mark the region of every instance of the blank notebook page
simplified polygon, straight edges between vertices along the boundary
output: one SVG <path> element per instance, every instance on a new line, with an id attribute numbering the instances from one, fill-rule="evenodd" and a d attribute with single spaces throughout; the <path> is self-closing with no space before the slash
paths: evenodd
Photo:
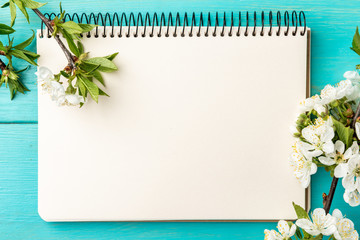
<path id="1" fill-rule="evenodd" d="M 39 214 L 45 221 L 95 221 L 242 220 L 261 220 L 296 219 L 292 201 L 305 207 L 308 196 L 294 176 L 289 163 L 289 157 L 293 140 L 289 128 L 295 119 L 298 103 L 305 98 L 308 90 L 308 45 L 309 33 L 284 36 L 285 28 L 281 28 L 280 36 L 260 36 L 258 27 L 256 37 L 250 34 L 245 38 L 243 27 L 239 35 L 228 36 L 229 27 L 225 27 L 225 36 L 220 36 L 221 27 L 217 29 L 217 36 L 203 36 L 206 28 L 202 28 L 200 36 L 189 37 L 190 28 L 185 28 L 185 36 L 171 36 L 175 28 L 169 27 L 170 37 L 157 36 L 155 27 L 155 37 L 149 37 L 149 27 L 145 37 L 133 37 L 135 28 L 131 28 L 131 37 L 125 37 L 117 37 L 119 29 L 115 29 L 115 38 L 109 38 L 111 27 L 106 28 L 106 38 L 102 37 L 103 27 L 99 27 L 99 37 L 83 38 L 85 51 L 90 51 L 90 57 L 105 56 L 115 52 L 120 52 L 114 61 L 120 70 L 113 73 L 103 74 L 106 84 L 105 90 L 111 97 L 100 97 L 98 105 L 90 99 L 83 107 L 60 107 L 39 89 L 38 104 L 39 127 L 38 131 L 39 163 Z M 65 57 L 55 41 L 46 37 L 37 39 L 37 50 L 41 56 L 38 62 L 40 66 L 47 66 L 56 74 L 68 64 Z M 140 32 L 144 31 L 144 27 L 139 27 Z"/>

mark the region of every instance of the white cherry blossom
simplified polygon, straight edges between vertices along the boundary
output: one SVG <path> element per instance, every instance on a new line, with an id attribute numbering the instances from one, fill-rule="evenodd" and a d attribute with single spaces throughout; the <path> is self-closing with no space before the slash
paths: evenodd
<path id="1" fill-rule="evenodd" d="M 294 223 L 290 228 L 289 223 L 283 220 L 280 220 L 278 223 L 277 227 L 279 232 L 277 232 L 274 230 L 267 230 L 267 229 L 264 231 L 265 235 L 265 240 L 287 240 L 289 239 L 295 234 L 296 230 L 296 226 Z"/>
<path id="2" fill-rule="evenodd" d="M 359 239 L 359 235 L 357 231 L 354 228 L 354 224 L 350 219 L 346 218 L 345 219 L 341 212 L 341 211 L 337 209 L 335 209 L 332 214 L 332 216 L 336 218 L 336 227 L 337 229 L 334 234 L 335 239 L 340 240 L 357 240 Z"/>
<path id="3" fill-rule="evenodd" d="M 360 80 L 360 74 L 359 76 L 358 72 L 354 71 L 349 71 L 345 72 L 343 76 L 344 78 L 349 80 L 353 82 L 359 82 Z"/>
<path id="4" fill-rule="evenodd" d="M 348 191 L 350 190 L 345 189 L 344 196 L 343 194 L 344 201 L 350 205 L 350 206 L 354 207 L 360 205 L 360 194 L 358 190 L 357 189 L 353 191 Z"/>
<path id="5" fill-rule="evenodd" d="M 359 192 L 360 190 L 360 156 L 358 153 L 350 158 L 347 164 L 347 173 L 343 179 L 342 182 L 344 188 L 349 191 L 353 191 L 357 189 Z"/>
<path id="6" fill-rule="evenodd" d="M 323 104 L 322 106 L 320 95 L 315 95 L 311 97 L 304 100 L 305 101 L 300 102 L 300 112 L 303 113 L 310 111 L 313 109 L 319 113 L 320 114 L 326 111 L 326 109 Z"/>
<path id="7" fill-rule="evenodd" d="M 79 95 L 75 94 L 67 94 L 60 96 L 57 100 L 57 104 L 60 106 L 66 106 L 64 105 L 71 106 L 75 106 L 79 105 L 79 104 L 84 102 L 84 98 Z"/>
<path id="8" fill-rule="evenodd" d="M 330 215 L 331 214 L 326 214 L 324 209 L 320 208 L 316 208 L 311 215 L 312 221 L 308 219 L 299 219 L 296 221 L 296 225 L 301 228 L 308 233 L 314 236 L 316 236 L 320 234 L 327 236 L 334 234 L 336 230 L 337 230 L 335 225 L 336 223 L 336 218 Z"/>
<path id="9" fill-rule="evenodd" d="M 84 98 L 79 95 L 75 94 L 67 94 L 63 85 L 54 79 L 54 75 L 51 71 L 51 70 L 43 66 L 41 66 L 35 74 L 38 76 L 38 81 L 43 90 L 44 91 L 50 94 L 52 101 L 56 101 L 58 106 L 76 106 L 84 102 Z"/>
<path id="10" fill-rule="evenodd" d="M 337 91 L 335 87 L 334 87 L 329 84 L 325 86 L 321 91 L 320 98 L 321 96 L 321 103 L 323 104 L 327 104 L 335 100 L 336 100 Z"/>
<path id="11" fill-rule="evenodd" d="M 352 82 L 349 80 L 343 80 L 338 83 L 336 87 L 336 99 L 340 99 L 346 96 L 351 96 L 351 95 L 355 89 L 354 88 Z"/>
<path id="12" fill-rule="evenodd" d="M 302 136 L 311 144 L 305 143 L 304 142 L 305 147 L 309 150 L 319 150 L 327 154 L 333 153 L 334 149 L 334 144 L 332 141 L 335 135 L 333 127 L 333 125 L 331 117 L 330 116 L 326 122 L 323 118 L 319 117 L 315 120 L 315 124 L 310 125 L 303 129 L 302 132 Z M 321 153 L 317 155 L 317 156 L 321 155 Z"/>
<path id="13" fill-rule="evenodd" d="M 310 176 L 316 173 L 317 169 L 317 168 L 316 164 L 312 162 L 312 157 L 311 153 L 305 150 L 302 145 L 303 145 L 302 142 L 298 141 L 293 145 L 293 152 L 290 157 L 290 163 L 294 171 L 294 173 L 295 177 L 299 180 L 302 186 L 302 187 L 306 188 L 309 186 L 310 182 Z"/>
<path id="14" fill-rule="evenodd" d="M 334 170 L 335 177 L 340 178 L 345 177 L 348 171 L 348 167 L 347 163 L 349 159 L 353 156 L 358 154 L 359 152 L 359 147 L 356 141 L 353 142 L 352 146 L 345 151 L 345 145 L 342 141 L 338 140 L 335 143 L 334 148 L 334 152 L 330 153 L 331 154 L 326 154 L 326 156 L 321 156 L 319 157 L 319 161 L 323 164 L 329 166 L 336 164 L 337 165 Z"/>

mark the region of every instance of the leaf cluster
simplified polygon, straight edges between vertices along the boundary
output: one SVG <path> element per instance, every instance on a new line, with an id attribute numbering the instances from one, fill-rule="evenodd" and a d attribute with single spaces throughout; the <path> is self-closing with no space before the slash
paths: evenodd
<path id="1" fill-rule="evenodd" d="M 62 10 L 61 3 L 60 6 L 60 16 L 56 16 L 52 21 L 51 24 L 53 28 L 54 32 L 53 30 L 52 36 L 55 36 L 60 32 L 67 42 L 70 50 L 75 56 L 79 57 L 81 53 L 81 50 L 76 42 L 79 42 L 82 34 L 90 31 L 97 26 L 93 24 L 89 24 L 77 23 L 73 21 L 68 21 L 64 22 L 65 13 L 66 12 Z"/>
<path id="2" fill-rule="evenodd" d="M 68 82 L 68 86 L 65 93 L 72 94 L 78 93 L 85 100 L 89 94 L 95 102 L 98 102 L 98 97 L 102 95 L 105 96 L 110 96 L 102 90 L 98 85 L 106 86 L 103 78 L 101 72 L 105 72 L 107 73 L 115 71 L 118 69 L 114 63 L 113 64 L 113 60 L 117 55 L 118 53 L 103 57 L 88 58 L 88 53 L 84 52 L 84 48 L 81 42 L 79 40 L 76 46 L 79 52 L 78 58 L 76 59 L 75 64 L 76 68 L 74 69 L 65 68 L 65 69 L 55 76 L 55 79 L 59 81 L 62 75 Z"/>
<path id="3" fill-rule="evenodd" d="M 10 0 L 4 4 L 1 8 L 9 7 L 10 8 L 11 20 L 11 25 L 9 26 L 13 26 L 15 22 L 17 8 L 20 10 L 27 20 L 29 23 L 29 15 L 27 11 L 27 7 L 29 9 L 36 9 L 41 7 L 45 5 L 47 3 L 41 3 L 31 0 Z"/>
<path id="4" fill-rule="evenodd" d="M 0 40 L 0 55 L 5 56 L 8 62 L 6 66 L 2 71 L 0 82 L 0 88 L 4 83 L 6 88 L 7 86 L 10 91 L 10 98 L 13 99 L 17 92 L 24 93 L 29 90 L 21 81 L 19 77 L 19 73 L 29 68 L 27 67 L 20 70 L 15 70 L 12 63 L 13 57 L 24 60 L 32 65 L 36 65 L 38 64 L 34 61 L 40 56 L 35 53 L 25 49 L 26 47 L 30 45 L 33 40 L 35 36 L 34 30 L 32 36 L 23 42 L 16 45 L 14 45 L 14 38 L 10 38 L 11 33 L 16 31 L 12 28 L 4 24 L 0 24 L 0 35 L 8 35 L 8 44 L 6 45 Z"/>

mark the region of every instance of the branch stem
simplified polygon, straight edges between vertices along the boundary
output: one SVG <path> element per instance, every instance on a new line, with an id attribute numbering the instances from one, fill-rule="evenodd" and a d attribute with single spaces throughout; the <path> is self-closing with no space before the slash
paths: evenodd
<path id="1" fill-rule="evenodd" d="M 352 127 L 355 131 L 355 126 L 357 118 L 360 116 L 360 104 L 359 104 L 353 118 Z"/>
<path id="2" fill-rule="evenodd" d="M 334 177 L 333 178 L 329 192 L 329 193 L 327 196 L 324 192 L 323 197 L 323 201 L 324 209 L 326 213 L 329 213 L 330 209 L 333 199 L 335 191 L 337 186 L 338 180 L 338 178 Z"/>
<path id="3" fill-rule="evenodd" d="M 1 71 L 4 71 L 6 69 L 6 65 L 0 58 L 0 67 Z"/>
<path id="4" fill-rule="evenodd" d="M 68 65 L 72 68 L 70 69 L 75 69 L 75 63 L 73 57 L 73 56 L 69 50 L 66 47 L 58 35 L 55 35 L 54 38 L 57 42 L 60 47 L 64 53 L 68 61 Z M 45 17 L 38 9 L 33 9 L 33 10 L 37 15 L 44 23 L 51 33 L 54 31 L 52 26 L 50 20 Z"/>

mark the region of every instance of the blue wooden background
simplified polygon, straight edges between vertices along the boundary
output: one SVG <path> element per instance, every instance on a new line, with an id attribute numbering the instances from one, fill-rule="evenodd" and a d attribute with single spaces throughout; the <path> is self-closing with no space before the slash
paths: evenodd
<path id="1" fill-rule="evenodd" d="M 35 73 L 35 67 L 23 74 L 26 84 L 31 91 L 25 95 L 18 95 L 13 101 L 9 100 L 8 89 L 0 88 L 0 239 L 64 239 L 123 239 L 127 240 L 140 239 L 263 239 L 263 232 L 265 228 L 275 228 L 276 223 L 118 223 L 114 222 L 94 223 L 47 223 L 41 220 L 37 213 L 37 94 Z M 86 0 L 80 1 L 62 0 L 63 8 L 70 13 L 77 12 L 167 12 L 213 12 L 250 11 L 303 10 L 306 15 L 308 25 L 312 30 L 312 93 L 318 93 L 321 88 L 328 83 L 334 83 L 342 79 L 343 73 L 348 70 L 353 70 L 355 65 L 360 63 L 360 58 L 349 49 L 355 29 L 360 20 L 360 2 L 355 0 L 338 1 L 326 0 L 310 1 L 302 0 L 291 1 L 261 0 L 234 0 L 230 1 L 218 0 L 189 1 L 159 0 L 125 0 L 121 1 L 105 0 Z M 312 179 L 312 208 L 322 207 L 321 192 L 327 192 L 330 186 L 331 179 L 325 171 L 319 171 Z M 27 24 L 20 12 L 14 28 L 18 31 L 14 34 L 17 41 L 22 41 L 31 35 L 29 28 L 35 29 L 39 27 L 39 21 L 34 14 L 30 13 L 31 25 Z M 350 208 L 342 199 L 343 189 L 340 183 L 337 189 L 333 207 L 339 208 L 349 217 L 353 220 L 360 231 L 360 208 Z M 52 1 L 40 10 L 44 12 L 58 11 L 59 1 Z M 0 9 L 1 22 L 9 24 L 9 9 Z M 35 50 L 35 42 L 30 49 Z M 26 65 L 19 61 L 17 65 Z"/>

